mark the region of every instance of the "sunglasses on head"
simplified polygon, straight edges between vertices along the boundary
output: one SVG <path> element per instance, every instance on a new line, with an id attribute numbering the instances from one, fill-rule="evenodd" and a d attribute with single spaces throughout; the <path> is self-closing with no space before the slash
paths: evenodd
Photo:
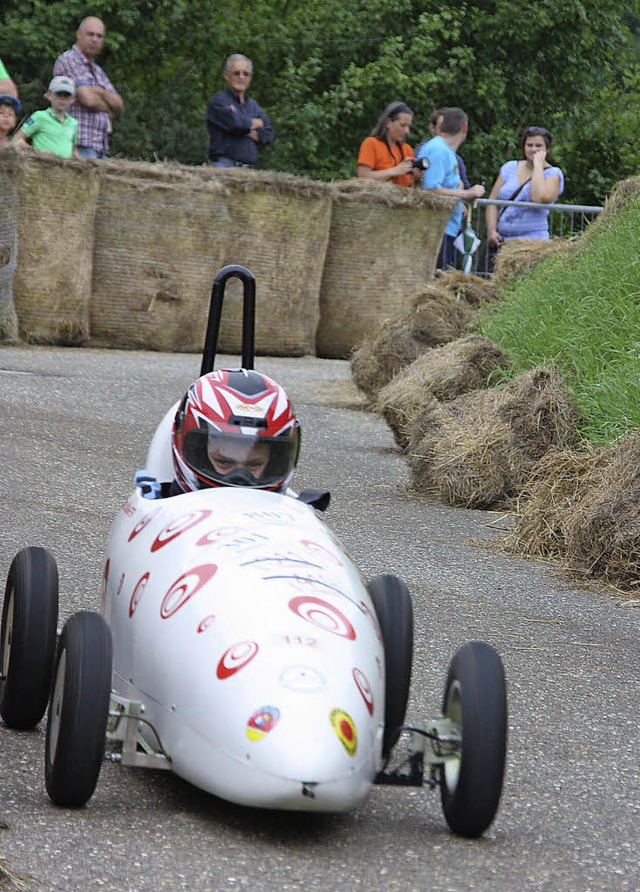
<path id="1" fill-rule="evenodd" d="M 550 137 L 551 135 L 547 129 L 539 127 L 530 127 L 525 131 L 525 136 L 535 136 Z"/>

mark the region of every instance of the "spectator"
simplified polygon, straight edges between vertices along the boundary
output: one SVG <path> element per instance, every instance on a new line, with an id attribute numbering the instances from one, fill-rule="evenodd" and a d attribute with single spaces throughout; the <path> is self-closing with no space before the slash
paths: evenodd
<path id="1" fill-rule="evenodd" d="M 522 159 L 509 161 L 503 165 L 489 195 L 490 199 L 514 200 L 550 204 L 555 202 L 564 189 L 564 177 L 560 168 L 551 165 L 547 159 L 551 148 L 552 136 L 548 130 L 538 127 L 530 127 L 525 132 L 521 143 Z M 487 206 L 485 214 L 488 241 L 490 249 L 496 249 L 502 241 L 515 238 L 549 239 L 548 209 L 539 208 L 508 207 L 500 209 L 495 205 Z"/>
<path id="2" fill-rule="evenodd" d="M 78 123 L 68 112 L 74 97 L 74 82 L 65 76 L 53 77 L 45 96 L 50 103 L 50 108 L 38 111 L 31 115 L 15 135 L 14 142 L 19 146 L 31 145 L 39 151 L 53 153 L 63 158 L 78 157 L 76 146 Z"/>
<path id="3" fill-rule="evenodd" d="M 100 19 L 90 16 L 81 22 L 76 33 L 76 43 L 72 49 L 59 56 L 54 65 L 54 75 L 69 77 L 75 84 L 75 100 L 70 109 L 70 113 L 78 122 L 78 153 L 81 158 L 107 158 L 113 116 L 122 112 L 123 102 L 103 70 L 94 60 L 104 46 L 105 28 Z"/>
<path id="4" fill-rule="evenodd" d="M 273 142 L 274 134 L 268 117 L 257 102 L 248 93 L 253 74 L 252 62 L 245 55 L 235 54 L 226 59 L 223 77 L 227 84 L 226 88 L 214 94 L 209 105 L 207 115 L 207 127 L 210 139 L 209 150 L 209 161 L 212 166 L 226 168 L 235 167 L 254 168 L 258 160 L 260 148 Z"/>
<path id="5" fill-rule="evenodd" d="M 9 136 L 16 127 L 21 108 L 20 101 L 15 97 L 11 95 L 0 95 L 0 146 L 9 143 Z"/>
<path id="6" fill-rule="evenodd" d="M 462 109 L 454 107 L 442 109 L 442 119 L 438 134 L 418 148 L 417 158 L 428 158 L 429 166 L 423 175 L 422 188 L 432 190 L 437 194 L 461 199 L 448 221 L 436 265 L 440 271 L 455 266 L 455 254 L 454 241 L 461 229 L 462 217 L 462 200 L 480 198 L 485 192 L 484 186 L 478 184 L 465 188 L 461 181 L 456 152 L 467 136 L 468 128 L 468 117 Z"/>
<path id="7" fill-rule="evenodd" d="M 401 187 L 410 187 L 418 183 L 420 176 L 420 171 L 413 168 L 414 151 L 406 142 L 414 114 L 404 102 L 393 102 L 384 110 L 371 134 L 362 143 L 359 150 L 357 162 L 357 177 L 391 182 Z"/>
<path id="8" fill-rule="evenodd" d="M 443 113 L 443 109 L 441 108 L 433 111 L 429 120 L 429 130 L 431 134 L 431 137 L 438 136 Z M 456 153 L 458 164 L 460 179 L 465 189 L 469 189 L 471 185 L 467 175 L 465 162 L 464 161 L 460 154 Z"/>
<path id="9" fill-rule="evenodd" d="M 0 95 L 7 96 L 5 95 L 11 96 L 17 99 L 18 97 L 18 91 L 14 82 L 10 77 L 1 59 L 0 60 Z"/>

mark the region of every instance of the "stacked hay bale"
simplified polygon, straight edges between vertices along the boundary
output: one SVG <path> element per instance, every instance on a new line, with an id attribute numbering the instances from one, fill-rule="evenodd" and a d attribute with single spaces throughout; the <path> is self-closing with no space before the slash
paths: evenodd
<path id="1" fill-rule="evenodd" d="M 586 446 L 580 450 L 554 450 L 539 462 L 520 498 L 515 529 L 505 540 L 506 549 L 522 554 L 559 560 L 566 567 L 586 578 L 600 578 L 622 590 L 637 594 L 640 583 L 640 432 L 634 431 L 612 446 L 597 448 Z"/>
<path id="2" fill-rule="evenodd" d="M 18 239 L 17 260 L 13 285 L 13 300 L 19 323 L 19 336 L 28 342 L 78 346 L 87 342 L 89 335 L 89 316 L 94 238 L 94 222 L 99 185 L 97 174 L 82 161 L 64 160 L 52 155 L 28 151 L 21 154 L 17 166 L 17 225 Z"/>
<path id="3" fill-rule="evenodd" d="M 434 401 L 451 401 L 463 394 L 487 387 L 493 373 L 508 366 L 508 359 L 493 342 L 479 336 L 467 336 L 423 353 L 393 378 L 378 394 L 375 409 L 384 417 L 392 431 L 396 442 L 403 450 L 408 447 L 415 420 L 426 409 L 434 406 Z"/>
<path id="4" fill-rule="evenodd" d="M 539 368 L 521 375 L 502 387 L 469 392 L 447 403 L 433 402 L 416 416 L 413 425 L 406 425 L 404 433 L 408 441 L 407 457 L 412 476 L 412 486 L 417 493 L 439 499 L 450 505 L 474 508 L 487 508 L 506 502 L 519 492 L 526 483 L 536 462 L 554 446 L 566 446 L 574 442 L 577 411 L 562 382 L 550 370 Z"/>
<path id="5" fill-rule="evenodd" d="M 452 293 L 449 289 L 435 281 L 420 289 L 411 299 L 408 307 L 390 318 L 383 320 L 375 334 L 364 339 L 351 358 L 351 371 L 355 385 L 366 394 L 373 406 L 379 392 L 391 379 L 428 349 L 450 342 L 459 336 L 469 324 L 473 316 L 473 309 L 464 299 Z"/>
<path id="6" fill-rule="evenodd" d="M 10 342 L 16 340 L 18 335 L 18 325 L 13 300 L 13 281 L 16 267 L 17 253 L 17 160 L 15 152 L 8 147 L 0 147 L 0 342 Z"/>
<path id="7" fill-rule="evenodd" d="M 379 329 L 386 320 L 406 311 L 410 304 L 411 296 L 432 277 L 441 239 L 453 206 L 452 201 L 418 190 L 400 189 L 393 185 L 365 180 L 355 180 L 334 184 L 330 234 L 320 296 L 320 320 L 316 341 L 316 355 L 327 358 L 348 358 L 356 346 Z"/>
<path id="8" fill-rule="evenodd" d="M 524 239 L 511 239 L 502 244 L 496 256 L 493 278 L 495 286 L 502 287 L 528 272 L 539 263 L 551 256 L 558 256 L 570 257 L 574 252 L 578 243 L 574 240 L 557 238 L 548 240 Z"/>

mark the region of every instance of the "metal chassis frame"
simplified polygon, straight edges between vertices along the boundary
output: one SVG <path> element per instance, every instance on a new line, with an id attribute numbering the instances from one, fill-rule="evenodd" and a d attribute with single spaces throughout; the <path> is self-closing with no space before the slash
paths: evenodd
<path id="1" fill-rule="evenodd" d="M 105 760 L 115 762 L 128 767 L 140 767 L 167 770 L 171 770 L 171 760 L 163 750 L 159 735 L 151 723 L 143 717 L 145 708 L 143 703 L 122 697 L 111 692 L 106 737 L 108 741 L 122 742 L 121 752 L 105 753 Z M 157 741 L 157 746 L 155 749 L 142 734 L 142 729 L 145 725 L 150 728 Z"/>

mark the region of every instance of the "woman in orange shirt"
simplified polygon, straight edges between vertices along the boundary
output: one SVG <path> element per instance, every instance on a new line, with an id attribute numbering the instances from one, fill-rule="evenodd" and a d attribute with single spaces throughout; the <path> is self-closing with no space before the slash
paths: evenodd
<path id="1" fill-rule="evenodd" d="M 414 151 L 406 142 L 414 114 L 404 102 L 393 102 L 385 109 L 372 133 L 361 144 L 357 161 L 357 177 L 391 182 L 404 187 L 410 187 L 421 180 L 422 172 L 413 168 Z"/>

